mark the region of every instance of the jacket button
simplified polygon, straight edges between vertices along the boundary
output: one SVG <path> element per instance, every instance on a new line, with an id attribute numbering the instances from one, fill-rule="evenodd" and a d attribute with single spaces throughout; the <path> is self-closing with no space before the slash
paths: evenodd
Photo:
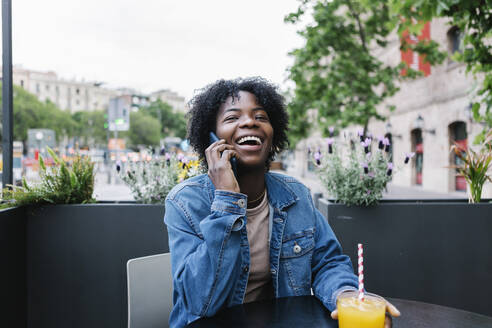
<path id="1" fill-rule="evenodd" d="M 300 246 L 296 244 L 293 248 L 294 253 L 295 253 L 297 254 L 301 252 L 302 248 Z"/>
<path id="2" fill-rule="evenodd" d="M 246 274 L 249 270 L 249 267 L 248 266 L 244 266 L 243 269 L 243 270 Z"/>
<path id="3" fill-rule="evenodd" d="M 276 270 L 274 269 L 272 269 L 270 270 L 272 275 L 275 275 L 276 274 Z"/>
<path id="4" fill-rule="evenodd" d="M 239 207 L 244 208 L 246 207 L 246 200 L 244 199 L 239 199 L 237 203 L 238 203 Z"/>

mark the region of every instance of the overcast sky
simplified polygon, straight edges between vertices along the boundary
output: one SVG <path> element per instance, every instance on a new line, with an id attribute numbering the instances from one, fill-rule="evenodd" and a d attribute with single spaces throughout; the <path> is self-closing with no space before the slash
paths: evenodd
<path id="1" fill-rule="evenodd" d="M 218 79 L 262 75 L 285 89 L 286 69 L 293 60 L 287 55 L 289 51 L 303 44 L 301 39 L 295 32 L 298 27 L 282 22 L 285 15 L 296 10 L 298 0 L 208 0 L 204 1 L 178 0 L 14 0 L 13 5 L 13 62 L 26 68 L 44 71 L 53 70 L 62 78 L 105 82 L 112 87 L 133 87 L 146 93 L 167 87 L 190 99 L 194 90 Z"/>

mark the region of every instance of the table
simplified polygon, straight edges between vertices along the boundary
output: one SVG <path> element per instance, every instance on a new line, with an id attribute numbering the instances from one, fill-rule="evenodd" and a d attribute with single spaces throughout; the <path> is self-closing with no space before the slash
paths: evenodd
<path id="1" fill-rule="evenodd" d="M 236 306 L 222 310 L 213 317 L 200 319 L 188 325 L 187 328 L 214 328 L 231 327 L 246 328 L 305 327 L 334 328 L 338 327 L 337 321 L 332 320 L 329 311 L 313 296 L 301 296 L 297 297 L 289 297 L 272 300 L 254 302 Z M 482 315 L 465 311 L 442 306 L 420 302 L 388 298 L 402 313 L 402 317 L 393 319 L 393 328 L 483 328 L 492 327 L 492 318 Z"/>

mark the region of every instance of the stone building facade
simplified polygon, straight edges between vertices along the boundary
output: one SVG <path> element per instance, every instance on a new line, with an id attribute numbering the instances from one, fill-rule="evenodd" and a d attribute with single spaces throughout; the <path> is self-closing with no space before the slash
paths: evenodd
<path id="1" fill-rule="evenodd" d="M 158 99 L 169 104 L 177 111 L 186 111 L 185 98 L 170 90 L 164 89 L 148 94 L 143 93 L 130 88 L 123 88 L 113 89 L 101 87 L 101 83 L 71 80 L 66 80 L 58 77 L 56 73 L 51 71 L 45 72 L 37 71 L 23 68 L 19 66 L 13 66 L 13 83 L 36 95 L 39 100 L 44 101 L 48 100 L 56 104 L 60 109 L 72 112 L 82 111 L 86 110 L 90 111 L 103 109 L 107 109 L 111 98 L 120 97 L 124 97 L 130 107 L 134 110 L 138 110 L 138 107 L 148 105 L 150 101 Z"/>
<path id="2" fill-rule="evenodd" d="M 179 111 L 185 113 L 187 110 L 185 100 L 185 98 L 179 95 L 179 94 L 168 89 L 162 89 L 151 93 L 150 96 L 151 101 L 155 101 L 155 100 L 159 99 L 163 102 L 168 104 L 172 107 L 174 111 Z"/>
<path id="3" fill-rule="evenodd" d="M 393 179 L 392 184 L 400 186 L 416 186 L 425 190 L 444 193 L 453 192 L 466 192 L 466 184 L 463 177 L 457 176 L 455 169 L 450 167 L 456 162 L 455 156 L 451 153 L 450 148 L 455 141 L 467 147 L 474 147 L 473 142 L 475 137 L 483 128 L 482 124 L 471 121 L 471 105 L 473 98 L 473 90 L 480 82 L 470 74 L 466 74 L 464 65 L 447 59 L 443 64 L 431 67 L 425 76 L 412 80 L 407 80 L 400 83 L 400 91 L 386 102 L 396 106 L 396 111 L 387 114 L 389 118 L 385 121 L 371 121 L 367 130 L 376 136 L 385 135 L 391 139 L 393 145 L 392 150 L 395 165 L 399 166 L 404 162 L 405 153 L 416 153 L 410 165 L 402 165 Z M 459 33 L 443 20 L 435 20 L 428 24 L 431 38 L 450 51 L 459 51 Z M 315 132 L 311 137 L 298 144 L 295 154 L 296 161 L 295 169 L 300 176 L 312 175 L 309 169 L 306 147 L 316 147 L 325 144 L 319 133 Z M 384 62 L 395 66 L 405 57 L 400 51 L 400 39 L 394 34 L 389 40 L 388 48 L 375 54 Z M 411 60 L 409 64 L 422 70 L 424 63 L 418 56 L 405 56 Z M 484 186 L 483 197 L 492 198 L 492 185 L 488 183 Z M 355 134 L 360 127 L 353 126 L 341 132 L 347 134 Z"/>
<path id="4" fill-rule="evenodd" d="M 48 100 L 56 104 L 60 108 L 72 112 L 87 110 L 91 111 L 94 110 L 107 108 L 110 99 L 118 95 L 116 90 L 101 87 L 100 83 L 71 80 L 67 80 L 59 78 L 56 73 L 51 71 L 47 72 L 36 71 L 14 66 L 13 71 L 13 83 L 23 88 L 33 94 L 37 96 L 39 100 L 44 101 Z"/>

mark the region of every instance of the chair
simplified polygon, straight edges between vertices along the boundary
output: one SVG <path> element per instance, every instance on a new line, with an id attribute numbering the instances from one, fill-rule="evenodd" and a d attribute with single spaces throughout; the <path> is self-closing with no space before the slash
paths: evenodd
<path id="1" fill-rule="evenodd" d="M 141 328 L 168 327 L 169 316 L 173 305 L 172 298 L 173 287 L 170 260 L 170 253 L 162 254 L 131 259 L 127 263 L 128 303 L 128 328 Z"/>

